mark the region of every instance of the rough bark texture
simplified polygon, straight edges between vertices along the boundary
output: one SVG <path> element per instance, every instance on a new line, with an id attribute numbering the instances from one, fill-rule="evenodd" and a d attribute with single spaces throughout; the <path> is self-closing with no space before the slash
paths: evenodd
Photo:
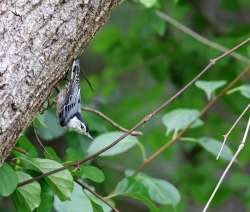
<path id="1" fill-rule="evenodd" d="M 15 144 L 17 139 L 21 133 L 30 123 L 34 116 L 59 80 L 63 78 L 73 59 L 82 52 L 85 46 L 107 19 L 112 8 L 117 5 L 119 0 L 77 0 L 6 0 L 0 1 L 0 163 L 4 161 Z"/>

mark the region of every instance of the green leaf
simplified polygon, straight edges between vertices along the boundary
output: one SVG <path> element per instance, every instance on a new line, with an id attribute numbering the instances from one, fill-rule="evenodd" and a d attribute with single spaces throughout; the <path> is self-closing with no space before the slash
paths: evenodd
<path id="1" fill-rule="evenodd" d="M 45 157 L 48 159 L 54 160 L 60 163 L 61 163 L 63 162 L 52 147 L 45 147 L 45 151 L 43 152 Z"/>
<path id="2" fill-rule="evenodd" d="M 150 212 L 158 212 L 159 210 L 151 200 L 147 197 L 138 192 L 133 192 L 135 193 L 129 193 L 127 196 L 140 201 L 142 202 L 149 208 Z"/>
<path id="3" fill-rule="evenodd" d="M 212 138 L 206 137 L 202 137 L 204 138 L 199 138 L 198 141 L 201 146 L 209 152 L 215 156 L 217 156 L 221 147 L 222 143 Z M 230 148 L 226 145 L 225 145 L 223 149 L 220 157 L 225 160 L 230 161 L 232 159 L 233 155 L 233 154 Z"/>
<path id="4" fill-rule="evenodd" d="M 86 190 L 83 191 L 88 195 L 88 196 L 91 200 L 93 202 L 99 206 L 101 207 L 102 212 L 111 212 L 112 210 L 109 206 L 98 198 L 88 191 Z M 107 201 L 109 201 L 108 199 Z"/>
<path id="5" fill-rule="evenodd" d="M 28 139 L 25 135 L 23 135 L 18 139 L 17 143 L 17 147 L 19 147 L 25 150 L 26 152 L 26 156 L 33 157 L 37 157 L 38 155 L 37 151 L 35 147 L 33 145 Z M 19 156 L 23 154 L 20 153 L 15 153 L 15 155 Z"/>
<path id="6" fill-rule="evenodd" d="M 45 177 L 46 182 L 50 185 L 51 188 L 59 198 L 63 201 L 69 199 L 72 191 L 73 189 L 73 178 L 70 172 L 66 169 L 64 170 L 56 173 Z M 30 161 L 36 171 L 43 173 L 43 174 L 56 169 L 64 167 L 61 164 L 55 161 L 47 159 L 41 159 L 37 158 Z"/>
<path id="7" fill-rule="evenodd" d="M 160 17 L 156 15 L 155 10 L 153 10 L 149 12 L 149 23 L 154 31 L 160 35 L 161 36 L 163 36 L 166 29 L 166 22 L 160 18 Z"/>
<path id="8" fill-rule="evenodd" d="M 33 182 L 31 183 L 17 188 L 17 189 L 12 196 L 16 209 L 19 212 L 30 212 L 32 211 L 40 205 L 41 197 L 40 199 L 41 192 L 41 188 L 39 183 L 37 182 Z M 26 173 L 19 171 L 16 172 L 16 173 L 18 177 L 18 183 L 31 179 L 32 177 Z"/>
<path id="9" fill-rule="evenodd" d="M 155 212 L 159 211 L 152 201 L 150 200 L 147 189 L 142 183 L 141 181 L 137 180 L 137 178 L 129 177 L 121 180 L 117 185 L 114 192 L 114 196 L 126 196 L 131 198 L 136 199 L 142 202 L 149 208 L 151 212 Z"/>
<path id="10" fill-rule="evenodd" d="M 0 168 L 0 196 L 8 196 L 16 189 L 18 181 L 18 178 L 15 172 L 12 167 L 7 164 L 3 164 Z"/>
<path id="11" fill-rule="evenodd" d="M 111 132 L 104 134 L 101 135 L 94 139 L 94 140 L 90 145 L 88 149 L 88 154 L 92 154 L 102 149 L 107 146 L 113 142 L 122 135 L 125 133 L 121 132 L 115 131 L 117 132 Z M 132 136 L 129 135 L 117 144 L 111 148 L 100 155 L 101 156 L 112 156 L 120 154 L 125 152 L 131 148 L 135 145 L 136 145 L 138 141 L 136 137 Z"/>
<path id="12" fill-rule="evenodd" d="M 221 81 L 206 81 L 200 80 L 195 83 L 195 84 L 197 87 L 201 89 L 205 92 L 208 99 L 208 100 L 212 100 L 211 99 L 215 91 L 219 88 L 225 85 L 226 83 L 227 82 L 223 80 Z"/>
<path id="13" fill-rule="evenodd" d="M 139 0 L 141 4 L 142 4 L 147 8 L 153 7 L 157 2 L 157 0 Z"/>
<path id="14" fill-rule="evenodd" d="M 167 205 L 169 204 L 175 207 L 180 201 L 180 195 L 178 190 L 170 183 L 168 181 L 156 178 L 153 178 L 147 175 L 140 173 L 134 178 L 138 181 L 143 184 L 148 191 L 149 197 L 154 201 L 158 203 L 163 205 Z M 134 172 L 129 170 L 125 172 L 128 177 L 129 176 Z"/>
<path id="15" fill-rule="evenodd" d="M 46 114 L 45 112 L 44 117 L 45 123 L 47 127 L 41 127 L 37 128 L 37 132 L 39 136 L 40 137 L 46 140 L 51 140 L 59 137 L 63 135 L 65 131 L 64 130 L 63 128 L 59 126 L 56 116 L 51 112 L 50 111 L 46 111 Z"/>
<path id="16" fill-rule="evenodd" d="M 41 188 L 41 203 L 39 207 L 37 208 L 36 212 L 47 212 L 52 211 L 53 206 L 54 194 L 52 190 L 51 189 L 48 184 L 43 181 L 42 180 L 41 186 L 42 190 Z"/>
<path id="17" fill-rule="evenodd" d="M 180 199 L 180 195 L 178 191 L 173 185 L 168 182 L 164 180 L 152 178 L 147 178 L 149 177 L 145 178 L 144 178 L 143 182 L 148 189 L 149 194 L 151 198 L 151 199 L 160 204 L 164 205 L 171 204 L 172 206 L 176 206 L 179 203 Z"/>
<path id="18" fill-rule="evenodd" d="M 228 94 L 235 93 L 233 92 L 240 91 L 241 95 L 249 99 L 250 99 L 250 85 L 244 85 L 237 87 L 229 91 Z"/>
<path id="19" fill-rule="evenodd" d="M 38 112 L 35 118 L 34 123 L 35 127 L 39 128 L 40 127 L 47 127 L 46 123 L 45 122 L 45 116 L 39 113 Z"/>
<path id="20" fill-rule="evenodd" d="M 124 179 L 117 184 L 116 188 L 114 193 L 117 195 L 128 194 L 133 194 L 138 193 L 146 198 L 150 197 L 149 198 L 159 204 L 166 205 L 170 204 L 171 205 L 175 207 L 177 206 L 177 205 L 180 201 L 180 195 L 178 190 L 170 183 L 165 180 L 160 179 L 156 178 L 153 178 L 144 174 L 139 173 L 136 177 L 132 177 L 133 171 L 128 170 L 125 175 L 130 177 Z"/>
<path id="21" fill-rule="evenodd" d="M 85 178 L 86 178 L 98 183 L 102 183 L 105 179 L 105 177 L 103 173 L 99 168 L 92 166 L 88 166 L 86 165 L 81 168 L 82 173 L 82 177 Z"/>
<path id="22" fill-rule="evenodd" d="M 177 132 L 180 130 L 184 129 L 189 125 L 194 122 L 193 127 L 200 126 L 201 120 L 198 119 L 199 115 L 199 111 L 198 110 L 188 109 L 176 109 L 164 115 L 162 119 L 164 125 L 166 126 L 167 130 L 166 135 L 170 134 L 173 130 L 175 134 Z"/>
<path id="23" fill-rule="evenodd" d="M 56 211 L 61 212 L 93 212 L 93 210 L 91 202 L 88 197 L 82 189 L 78 184 L 74 183 L 74 187 L 70 200 L 64 201 L 65 202 L 60 201 L 57 197 L 55 197 L 54 204 Z"/>

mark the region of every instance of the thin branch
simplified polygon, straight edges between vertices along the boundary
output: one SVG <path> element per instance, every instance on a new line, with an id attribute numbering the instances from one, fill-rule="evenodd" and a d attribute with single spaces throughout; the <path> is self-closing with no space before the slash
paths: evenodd
<path id="1" fill-rule="evenodd" d="M 219 188 L 224 178 L 234 162 L 239 154 L 242 150 L 243 149 L 246 142 L 246 139 L 249 131 L 250 125 L 250 118 L 249 116 L 247 127 L 246 127 L 244 135 L 242 140 L 236 152 L 231 160 L 224 171 L 214 190 L 206 204 L 206 205 L 203 210 L 203 212 L 206 212 L 217 191 Z"/>
<path id="2" fill-rule="evenodd" d="M 38 143 L 42 148 L 44 152 L 46 152 L 49 157 L 50 155 L 50 158 L 53 158 L 50 153 L 46 150 L 44 146 L 37 133 L 34 123 L 32 123 L 33 130 L 35 135 L 35 137 Z"/>
<path id="3" fill-rule="evenodd" d="M 92 85 L 87 76 L 87 75 L 83 69 L 81 72 L 82 73 L 84 78 L 89 86 L 92 92 L 94 91 L 94 89 Z"/>
<path id="4" fill-rule="evenodd" d="M 109 123 L 115 128 L 116 128 L 121 131 L 126 132 L 124 133 L 128 132 L 128 129 L 125 128 L 120 125 L 107 116 L 103 113 L 102 112 L 92 108 L 88 107 L 82 107 L 82 111 L 83 110 L 87 112 L 91 112 L 94 113 Z M 133 131 L 131 134 L 131 135 L 136 136 L 141 136 L 142 134 L 142 132 L 138 131 Z"/>
<path id="5" fill-rule="evenodd" d="M 139 166 L 134 173 L 134 177 L 136 175 L 142 170 L 149 164 L 154 160 L 163 152 L 178 141 L 191 127 L 193 123 L 192 123 L 189 125 L 184 129 L 179 132 L 172 140 L 165 144 L 159 149 L 154 153 Z M 246 68 L 238 75 L 215 97 L 202 109 L 199 115 L 200 118 L 206 114 L 211 108 L 222 96 L 226 94 L 228 90 L 232 88 L 244 75 L 250 71 L 250 66 L 249 66 Z"/>
<path id="6" fill-rule="evenodd" d="M 14 150 L 18 152 L 23 154 L 27 154 L 27 151 L 24 149 L 20 147 L 15 146 L 13 149 Z"/>
<path id="7" fill-rule="evenodd" d="M 239 122 L 244 115 L 250 107 L 250 104 L 247 105 L 247 106 L 236 120 L 233 124 L 232 126 L 227 133 L 223 135 L 224 139 L 219 152 L 216 158 L 218 160 L 220 156 L 226 142 L 228 138 L 228 137 L 232 131 Z"/>
<path id="8" fill-rule="evenodd" d="M 81 165 L 82 164 L 86 163 L 86 162 L 94 159 L 104 152 L 111 148 L 115 145 L 121 141 L 133 132 L 142 126 L 163 110 L 165 108 L 176 99 L 192 85 L 202 76 L 214 65 L 220 60 L 229 55 L 236 50 L 250 41 L 250 36 L 249 38 L 243 41 L 239 44 L 231 49 L 227 52 L 222 54 L 215 58 L 211 59 L 207 66 L 190 81 L 187 84 L 171 97 L 158 107 L 152 112 L 148 114 L 142 119 L 133 127 L 113 142 L 102 149 L 91 155 L 82 160 L 76 161 L 69 163 L 63 167 L 56 169 L 40 175 L 33 178 L 20 183 L 19 182 L 19 187 L 27 184 L 44 177 L 61 171 L 68 168 L 76 165 L 77 164 Z"/>
<path id="9" fill-rule="evenodd" d="M 110 207 L 113 211 L 118 212 L 120 211 L 114 207 L 103 197 L 94 191 L 90 188 L 84 183 L 78 180 L 75 180 L 76 183 L 82 187 L 82 188 L 87 190 L 103 202 Z"/>
<path id="10" fill-rule="evenodd" d="M 187 34 L 196 40 L 205 45 L 217 50 L 221 52 L 226 52 L 230 50 L 219 44 L 209 40 L 181 23 L 176 20 L 168 15 L 167 15 L 165 11 L 164 13 L 158 10 L 156 13 L 161 19 L 169 23 L 174 26 L 181 31 Z M 250 64 L 250 59 L 238 53 L 232 53 L 230 56 L 246 64 Z"/>

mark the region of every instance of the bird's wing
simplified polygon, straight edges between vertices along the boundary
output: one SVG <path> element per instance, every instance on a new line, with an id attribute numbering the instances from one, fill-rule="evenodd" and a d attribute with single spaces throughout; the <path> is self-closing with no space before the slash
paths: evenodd
<path id="1" fill-rule="evenodd" d="M 81 111 L 81 106 L 80 87 L 79 75 L 80 73 L 80 68 L 79 64 L 75 65 L 75 60 L 72 69 L 72 75 L 69 86 L 67 90 L 66 99 L 65 97 L 65 102 L 60 113 L 59 114 L 59 120 L 62 125 L 64 125 L 77 113 Z"/>

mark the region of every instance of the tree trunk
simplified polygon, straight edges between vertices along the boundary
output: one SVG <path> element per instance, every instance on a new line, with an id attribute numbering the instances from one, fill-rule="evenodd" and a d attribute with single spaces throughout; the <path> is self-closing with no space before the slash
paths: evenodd
<path id="1" fill-rule="evenodd" d="M 60 79 L 62 79 L 72 62 L 83 50 L 86 45 L 104 23 L 108 17 L 112 8 L 117 5 L 119 0 L 22 0 L 4 0 L 0 2 L 0 163 L 4 161 L 15 144 L 22 131 L 29 125 L 33 118 L 50 94 L 51 91 Z"/>

